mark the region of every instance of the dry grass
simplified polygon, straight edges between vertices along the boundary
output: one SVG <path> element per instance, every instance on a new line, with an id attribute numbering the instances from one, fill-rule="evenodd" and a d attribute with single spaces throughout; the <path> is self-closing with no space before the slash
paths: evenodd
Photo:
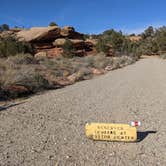
<path id="1" fill-rule="evenodd" d="M 97 54 L 96 56 L 78 57 L 67 59 L 69 58 L 60 57 L 52 59 L 44 58 L 37 60 L 30 54 L 20 54 L 15 56 L 0 60 L 0 94 L 2 94 L 2 91 L 8 94 L 7 97 L 19 97 L 20 93 L 18 95 L 16 91 L 12 92 L 14 93 L 6 91 L 7 88 L 13 86 L 22 86 L 28 89 L 29 93 L 34 93 L 46 89 L 53 88 L 57 88 L 57 80 L 67 80 L 68 77 L 72 75 L 75 77 L 73 81 L 77 81 L 89 79 L 93 77 L 92 69 L 97 68 L 95 69 L 102 70 L 106 68 L 104 67 L 110 66 L 114 69 L 122 67 L 135 62 L 135 58 L 125 56 L 113 58 L 107 57 L 103 54 Z M 70 84 L 70 82 L 69 82 L 65 84 Z"/>

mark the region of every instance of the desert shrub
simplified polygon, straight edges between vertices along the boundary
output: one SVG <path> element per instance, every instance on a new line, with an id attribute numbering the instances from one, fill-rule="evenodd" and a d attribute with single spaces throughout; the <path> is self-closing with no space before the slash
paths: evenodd
<path id="1" fill-rule="evenodd" d="M 92 56 L 87 56 L 82 59 L 80 59 L 82 62 L 82 64 L 83 62 L 86 67 L 91 67 L 89 66 L 93 67 L 94 61 L 94 57 Z"/>
<path id="2" fill-rule="evenodd" d="M 10 26 L 6 24 L 2 24 L 1 26 L 0 24 L 0 31 L 7 31 L 11 28 L 8 27 Z"/>
<path id="3" fill-rule="evenodd" d="M 106 40 L 102 39 L 99 39 L 96 45 L 96 50 L 99 52 L 103 52 L 107 54 L 109 50 L 109 46 L 107 44 Z"/>
<path id="4" fill-rule="evenodd" d="M 90 35 L 88 34 L 84 34 L 83 36 L 83 40 L 86 40 L 90 38 Z"/>
<path id="5" fill-rule="evenodd" d="M 4 57 L 13 56 L 19 53 L 33 53 L 33 49 L 32 47 L 29 43 L 25 42 L 20 42 L 15 39 L 11 37 L 9 38 L 0 39 L 0 57 Z"/>
<path id="6" fill-rule="evenodd" d="M 127 56 L 120 56 L 122 57 L 117 57 L 113 59 L 113 68 L 115 69 L 123 67 L 127 65 L 129 65 L 135 62 L 136 60 L 137 59 Z"/>
<path id="7" fill-rule="evenodd" d="M 8 57 L 7 62 L 9 63 L 13 63 L 18 65 L 21 64 L 19 65 L 23 64 L 25 65 L 32 64 L 37 64 L 37 61 L 34 57 L 34 56 L 28 53 L 26 54 L 20 54 L 22 53 L 18 54 L 17 55 Z"/>
<path id="8" fill-rule="evenodd" d="M 112 63 L 112 58 L 109 58 L 107 57 L 103 54 L 96 54 L 98 55 L 94 56 L 94 62 L 93 67 L 101 69 L 106 67 L 107 65 L 111 65 Z"/>
<path id="9" fill-rule="evenodd" d="M 156 40 L 157 43 L 159 48 L 159 51 L 163 52 L 166 51 L 166 27 L 164 27 L 166 26 L 162 27 L 156 30 L 156 31 L 155 35 L 154 40 Z"/>
<path id="10" fill-rule="evenodd" d="M 120 56 L 115 58 L 107 57 L 104 53 L 100 53 L 92 56 L 81 57 L 65 58 L 63 56 L 51 59 L 47 58 L 43 58 L 36 61 L 32 55 L 28 54 L 18 54 L 15 56 L 11 56 L 7 58 L 0 59 L 0 93 L 6 93 L 6 97 L 17 97 L 23 94 L 21 92 L 6 90 L 9 87 L 16 86 L 20 86 L 24 87 L 28 90 L 28 94 L 37 92 L 46 89 L 55 88 L 59 85 L 58 81 L 65 78 L 65 79 L 70 75 L 74 77 L 74 82 L 77 81 L 89 79 L 93 76 L 92 72 L 95 70 L 92 68 L 103 69 L 108 66 L 112 66 L 114 70 L 115 69 L 126 65 L 135 62 L 135 56 Z"/>
<path id="11" fill-rule="evenodd" d="M 81 67 L 77 73 L 76 72 L 77 81 L 79 81 L 89 79 L 92 77 L 92 73 L 90 69 L 82 67 L 82 69 Z"/>
<path id="12" fill-rule="evenodd" d="M 26 66 L 21 66 L 19 70 L 16 70 L 9 68 L 6 70 L 1 78 L 0 83 L 1 81 L 1 87 L 5 88 L 10 86 L 13 85 L 20 85 L 25 87 L 29 89 L 28 90 L 32 92 L 32 93 L 36 92 L 40 90 L 49 88 L 49 84 L 47 80 L 43 78 L 43 76 L 39 74 L 39 73 L 35 71 L 35 68 L 25 65 Z"/>
<path id="13" fill-rule="evenodd" d="M 5 70 L 6 70 L 7 67 L 5 63 L 6 60 L 4 59 L 0 59 L 0 73 Z"/>
<path id="14" fill-rule="evenodd" d="M 114 50 L 119 52 L 119 50 L 120 52 L 125 39 L 125 37 L 120 30 L 119 32 L 118 32 L 112 29 L 111 29 L 109 30 L 108 30 L 104 32 L 103 31 L 102 37 L 106 42 L 111 44 L 112 45 Z"/>
<path id="15" fill-rule="evenodd" d="M 66 70 L 70 72 L 71 73 L 73 73 L 73 67 L 71 63 L 73 61 L 67 58 L 65 58 L 62 56 L 57 58 L 51 59 L 46 58 L 44 59 L 39 61 L 39 63 L 46 67 L 46 69 L 52 70 L 55 74 L 56 72 L 58 77 L 59 76 L 63 75 L 63 70 Z"/>
<path id="16" fill-rule="evenodd" d="M 57 23 L 53 22 L 50 22 L 49 26 L 58 26 Z"/>
<path id="17" fill-rule="evenodd" d="M 166 54 L 162 54 L 159 56 L 163 59 L 166 59 Z"/>
<path id="18" fill-rule="evenodd" d="M 85 66 L 88 67 L 92 67 L 100 69 L 104 68 L 108 65 L 111 65 L 112 63 L 112 58 L 108 57 L 105 57 L 107 56 L 103 53 L 99 53 L 96 55 L 88 56 L 83 58 L 82 60 Z"/>
<path id="19" fill-rule="evenodd" d="M 70 58 L 74 57 L 75 55 L 74 51 L 75 53 L 75 49 L 71 41 L 67 39 L 62 47 L 64 52 L 63 53 L 63 57 Z"/>

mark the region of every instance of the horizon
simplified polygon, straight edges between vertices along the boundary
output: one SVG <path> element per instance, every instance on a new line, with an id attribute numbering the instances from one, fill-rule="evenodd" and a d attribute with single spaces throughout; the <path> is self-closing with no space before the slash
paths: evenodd
<path id="1" fill-rule="evenodd" d="M 94 1 L 81 1 L 71 0 L 70 2 L 63 0 L 59 1 L 55 0 L 56 1 L 51 0 L 43 1 L 42 0 L 35 2 L 31 0 L 27 1 L 18 0 L 12 1 L 6 0 L 2 0 L 0 8 L 1 12 L 0 17 L 0 24 L 7 24 L 11 27 L 17 26 L 22 27 L 28 28 L 36 26 L 48 26 L 50 22 L 57 22 L 58 26 L 62 27 L 66 25 L 73 26 L 77 31 L 88 34 L 97 34 L 101 33 L 106 30 L 110 29 L 114 29 L 118 31 L 122 30 L 121 31 L 126 34 L 131 34 L 133 33 L 138 34 L 143 32 L 148 26 L 152 26 L 156 28 L 166 25 L 166 15 L 164 12 L 164 7 L 166 3 L 164 0 L 153 0 L 149 3 L 142 0 L 138 2 L 133 2 L 133 0 L 126 0 L 125 2 L 121 0 L 103 0 L 102 2 L 98 0 Z"/>

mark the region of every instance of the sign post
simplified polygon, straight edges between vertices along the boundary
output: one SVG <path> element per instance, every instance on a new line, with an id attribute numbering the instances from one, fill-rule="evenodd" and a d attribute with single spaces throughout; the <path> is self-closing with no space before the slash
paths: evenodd
<path id="1" fill-rule="evenodd" d="M 137 130 L 135 126 L 131 126 L 127 124 L 120 124 L 102 123 L 87 123 L 85 127 L 85 132 L 87 137 L 94 140 L 110 141 L 114 141 L 131 142 L 135 142 L 137 139 Z"/>

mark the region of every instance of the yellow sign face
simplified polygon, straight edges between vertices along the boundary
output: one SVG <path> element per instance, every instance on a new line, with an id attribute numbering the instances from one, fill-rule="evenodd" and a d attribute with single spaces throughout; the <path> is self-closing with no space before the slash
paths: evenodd
<path id="1" fill-rule="evenodd" d="M 135 142 L 137 139 L 137 132 L 136 127 L 131 127 L 130 125 L 126 124 L 119 124 L 101 123 L 87 123 L 85 127 L 85 132 L 87 137 L 94 140 L 116 141 L 131 142 Z"/>

